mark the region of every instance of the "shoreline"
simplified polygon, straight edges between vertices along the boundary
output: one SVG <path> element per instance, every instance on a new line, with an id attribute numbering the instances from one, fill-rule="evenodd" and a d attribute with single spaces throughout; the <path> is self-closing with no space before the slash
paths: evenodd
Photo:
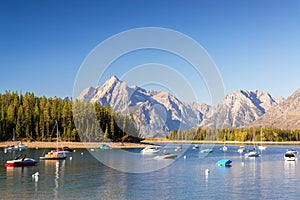
<path id="1" fill-rule="evenodd" d="M 60 148 L 66 146 L 72 149 L 98 148 L 101 144 L 105 144 L 109 146 L 114 149 L 129 148 L 144 148 L 147 146 L 154 146 L 159 143 L 178 144 L 214 144 L 221 145 L 225 144 L 234 145 L 241 145 L 239 146 L 248 145 L 253 145 L 254 143 L 258 146 L 262 144 L 265 145 L 300 145 L 300 141 L 275 142 L 269 142 L 271 141 L 263 142 L 255 142 L 249 141 L 245 142 L 233 141 L 207 141 L 209 140 L 204 141 L 182 140 L 170 140 L 160 139 L 162 140 L 154 139 L 148 139 L 141 141 L 143 143 L 132 143 L 110 142 L 60 142 L 59 145 Z M 30 148 L 56 148 L 56 142 L 23 142 L 22 144 L 26 145 Z M 21 143 L 18 141 L 7 141 L 3 142 L 0 142 L 0 148 L 4 148 L 13 145 L 17 146 Z"/>
<path id="2" fill-rule="evenodd" d="M 247 141 L 243 142 L 237 141 L 219 141 L 203 140 L 199 141 L 191 140 L 164 140 L 150 139 L 146 139 L 141 142 L 143 142 L 151 144 L 160 143 L 187 144 L 217 144 L 222 145 L 226 144 L 235 145 L 251 145 L 255 144 L 258 146 L 262 144 L 265 145 L 300 145 L 300 141 L 287 141 L 283 142 L 267 141 L 259 142 L 261 141 L 256 142 L 252 141 Z"/>
<path id="3" fill-rule="evenodd" d="M 101 144 L 105 144 L 109 146 L 114 149 L 127 148 L 146 148 L 144 147 L 151 145 L 149 144 L 127 143 L 115 142 L 67 142 L 66 142 L 60 142 L 59 144 L 59 148 L 66 147 L 66 146 L 72 149 L 79 149 L 94 148 L 98 148 Z M 22 144 L 27 146 L 29 148 L 56 148 L 56 142 L 22 142 Z M 4 148 L 12 145 L 18 146 L 20 143 L 19 141 L 7 141 L 5 142 L 0 142 L 0 148 Z"/>

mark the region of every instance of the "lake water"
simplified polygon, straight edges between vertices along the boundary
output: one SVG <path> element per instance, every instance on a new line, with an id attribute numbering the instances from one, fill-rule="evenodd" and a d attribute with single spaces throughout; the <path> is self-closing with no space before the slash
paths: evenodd
<path id="1" fill-rule="evenodd" d="M 284 161 L 283 155 L 289 146 L 268 146 L 267 150 L 263 151 L 262 156 L 257 158 L 245 158 L 237 152 L 238 146 L 228 146 L 228 152 L 220 151 L 221 146 L 214 146 L 214 151 L 205 157 L 199 153 L 199 149 L 194 149 L 190 146 L 183 146 L 184 150 L 176 161 L 156 160 L 152 156 L 139 154 L 140 149 L 133 149 L 128 151 L 120 150 L 113 150 L 94 152 L 97 159 L 85 149 L 78 149 L 74 152 L 69 154 L 67 159 L 63 161 L 39 161 L 38 166 L 19 168 L 4 168 L 5 161 L 21 153 L 38 160 L 45 150 L 41 149 L 30 149 L 20 152 L 6 153 L 0 148 L 0 199 L 194 199 L 300 199 L 300 163 Z M 232 167 L 218 167 L 214 164 L 220 159 L 232 159 Z M 36 172 L 40 172 L 40 180 L 36 181 L 31 176 Z M 169 146 L 168 151 L 175 153 L 174 148 Z M 210 173 L 206 176 L 205 169 L 209 169 Z M 299 145 L 294 148 L 300 150 Z"/>

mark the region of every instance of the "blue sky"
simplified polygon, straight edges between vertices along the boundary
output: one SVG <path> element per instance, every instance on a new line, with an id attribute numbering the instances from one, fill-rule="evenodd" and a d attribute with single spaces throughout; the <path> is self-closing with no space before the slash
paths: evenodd
<path id="1" fill-rule="evenodd" d="M 88 54 L 100 43 L 111 36 L 130 29 L 144 27 L 161 27 L 176 30 L 192 38 L 204 47 L 216 64 L 222 77 L 226 93 L 241 89 L 258 89 L 269 92 L 273 97 L 282 96 L 287 97 L 293 92 L 300 87 L 300 2 L 295 0 L 283 1 L 270 0 L 264 1 L 208 1 L 133 1 L 66 1 L 41 1 L 1 0 L 0 5 L 0 65 L 1 69 L 0 78 L 0 92 L 2 93 L 6 90 L 14 91 L 33 92 L 38 96 L 56 96 L 63 97 L 72 95 L 74 81 L 80 66 Z M 171 66 L 189 78 L 194 85 L 199 101 L 209 102 L 208 93 L 204 83 L 192 74 L 188 74 L 187 66 L 165 54 L 142 52 L 135 55 L 124 56 L 114 63 L 105 75 L 104 79 L 112 75 L 122 76 L 125 71 L 136 65 L 151 62 L 162 62 Z"/>

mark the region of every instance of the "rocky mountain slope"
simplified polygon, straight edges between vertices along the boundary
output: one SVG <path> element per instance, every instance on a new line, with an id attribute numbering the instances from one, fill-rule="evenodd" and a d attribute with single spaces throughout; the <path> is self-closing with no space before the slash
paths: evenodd
<path id="1" fill-rule="evenodd" d="M 124 82 L 114 76 L 109 79 L 101 86 L 95 88 L 91 87 L 84 90 L 78 98 L 81 101 L 97 102 L 101 105 L 109 105 L 116 111 L 120 111 L 125 114 L 133 113 L 136 124 L 142 136 L 148 137 L 178 129 L 187 129 L 201 127 L 213 127 L 224 128 L 254 126 L 266 126 L 265 124 L 269 123 L 268 119 L 272 116 L 272 125 L 284 126 L 283 117 L 288 116 L 285 118 L 293 120 L 287 124 L 299 124 L 299 115 L 300 111 L 299 101 L 300 91 L 295 92 L 291 97 L 286 100 L 282 98 L 274 98 L 268 93 L 257 90 L 250 91 L 244 90 L 236 91 L 229 94 L 215 107 L 202 103 L 187 103 L 181 101 L 171 94 L 163 91 L 148 91 L 142 88 L 135 86 L 129 86 Z M 273 112 L 278 114 L 272 114 Z"/>
<path id="2" fill-rule="evenodd" d="M 278 105 L 278 103 L 269 93 L 263 92 L 259 90 L 248 91 L 244 90 L 240 90 L 229 94 L 218 104 L 216 108 L 210 110 L 211 111 L 202 122 L 200 126 L 209 127 L 216 127 L 220 128 L 222 127 L 226 128 L 237 127 L 243 127 L 248 125 L 259 118 L 267 112 L 271 107 Z"/>
<path id="3" fill-rule="evenodd" d="M 139 129 L 141 134 L 144 136 L 150 137 L 158 133 L 163 133 L 178 129 L 189 129 L 198 127 L 203 118 L 210 110 L 211 106 L 199 103 L 186 103 L 182 102 L 172 95 L 163 91 L 158 92 L 156 91 L 148 91 L 136 86 L 129 87 L 124 82 L 119 80 L 117 77 L 113 76 L 101 86 L 96 88 L 91 87 L 84 90 L 78 98 L 79 100 L 83 101 L 96 102 L 102 105 L 109 105 L 114 109 L 126 114 L 133 113 L 136 124 Z"/>
<path id="4" fill-rule="evenodd" d="M 251 124 L 251 126 L 260 127 L 275 127 L 285 129 L 300 129 L 300 89 L 296 91 L 289 97 L 285 100 L 280 103 L 276 106 L 271 108 L 268 113 L 267 113 L 263 116 Z"/>

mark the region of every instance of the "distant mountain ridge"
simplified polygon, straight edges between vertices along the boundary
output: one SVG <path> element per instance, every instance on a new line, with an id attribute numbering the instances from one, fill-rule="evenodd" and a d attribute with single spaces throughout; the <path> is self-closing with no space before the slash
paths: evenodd
<path id="1" fill-rule="evenodd" d="M 248 125 L 259 118 L 263 115 L 272 107 L 278 105 L 278 102 L 268 93 L 257 90 L 245 91 L 247 90 L 240 90 L 226 95 L 224 99 L 218 104 L 216 108 L 212 109 L 211 112 L 201 124 L 201 126 L 208 127 L 219 128 L 221 127 L 225 128 L 229 128 L 234 127 L 232 128 L 244 127 Z"/>
<path id="2" fill-rule="evenodd" d="M 133 113 L 136 124 L 142 135 L 148 137 L 178 129 L 186 129 L 202 127 L 225 128 L 236 127 L 234 128 L 252 126 L 257 119 L 261 120 L 264 115 L 272 110 L 279 105 L 287 101 L 282 98 L 274 98 L 268 93 L 257 90 L 250 90 L 252 91 L 242 90 L 236 91 L 226 95 L 224 99 L 215 107 L 202 103 L 189 103 L 181 101 L 171 94 L 164 91 L 148 91 L 142 88 L 135 86 L 128 86 L 125 82 L 121 81 L 116 77 L 112 76 L 101 86 L 95 88 L 91 87 L 84 90 L 78 98 L 80 101 L 96 102 L 102 105 L 106 105 L 110 106 L 115 110 L 124 113 Z"/>
<path id="3" fill-rule="evenodd" d="M 279 103 L 278 105 L 271 108 L 268 113 L 267 113 L 263 116 L 257 120 L 253 122 L 250 126 L 259 127 L 273 127 L 285 129 L 300 129 L 300 89 L 296 91 L 289 97 L 285 100 Z"/>

